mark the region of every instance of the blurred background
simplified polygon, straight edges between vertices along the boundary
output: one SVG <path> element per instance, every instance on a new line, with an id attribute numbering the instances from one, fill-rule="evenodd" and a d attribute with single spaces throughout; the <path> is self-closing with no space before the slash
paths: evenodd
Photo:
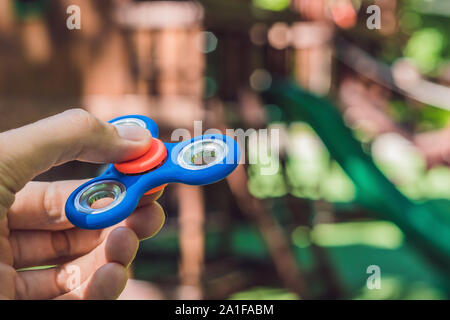
<path id="1" fill-rule="evenodd" d="M 155 238 L 143 242 L 130 272 L 132 277 L 121 299 L 448 299 L 450 295 L 450 1 L 446 0 L 247 0 L 158 1 L 2 0 L 0 4 L 0 131 L 12 129 L 74 107 L 83 107 L 105 121 L 124 114 L 147 114 L 160 125 L 162 139 L 169 142 L 171 132 L 178 127 L 193 130 L 194 120 L 203 120 L 203 128 L 279 129 L 280 156 L 276 158 L 268 145 L 259 145 L 280 167 L 274 175 L 261 175 L 264 163 L 242 164 L 227 180 L 205 187 L 169 185 L 160 201 L 167 213 L 167 224 Z M 53 169 L 36 180 L 81 179 L 95 176 L 103 167 L 74 162 Z M 66 28 L 67 6 L 74 4 L 81 8 L 81 31 Z M 371 264 L 381 268 L 381 289 L 370 289 L 367 283 Z M 366 10 L 375 3 L 381 10 L 381 29 L 369 29 L 372 12 Z M 249 146 L 264 143 L 250 138 Z"/>

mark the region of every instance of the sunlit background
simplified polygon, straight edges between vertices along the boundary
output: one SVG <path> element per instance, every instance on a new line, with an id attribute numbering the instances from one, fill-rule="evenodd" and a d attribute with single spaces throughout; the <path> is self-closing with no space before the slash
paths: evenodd
<path id="1" fill-rule="evenodd" d="M 269 144 L 249 138 L 245 155 L 262 161 L 240 166 L 227 180 L 203 188 L 170 184 L 161 200 L 168 217 L 164 229 L 154 238 L 143 242 L 130 272 L 132 278 L 121 299 L 449 299 L 450 295 L 450 0 L 241 0 L 163 1 L 1 0 L 0 5 L 0 131 L 11 129 L 74 107 L 83 107 L 104 120 L 127 114 L 150 115 L 160 126 L 162 139 L 168 141 L 174 128 L 193 129 L 194 120 L 203 120 L 203 128 L 278 129 L 280 154 L 276 158 Z M 37 180 L 79 179 L 95 176 L 103 167 L 71 162 L 42 175 Z M 67 9 L 72 3 L 81 7 L 82 30 L 66 29 Z M 381 29 L 369 29 L 367 8 L 375 3 L 381 10 Z M 381 269 L 381 289 L 369 289 L 367 268 L 373 264 Z M 279 166 L 275 174 L 263 175 L 264 157 Z"/>

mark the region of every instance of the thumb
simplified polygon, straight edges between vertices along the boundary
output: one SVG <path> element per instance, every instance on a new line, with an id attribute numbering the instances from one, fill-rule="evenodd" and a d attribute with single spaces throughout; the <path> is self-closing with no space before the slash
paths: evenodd
<path id="1" fill-rule="evenodd" d="M 18 191 L 29 181 L 39 174 L 54 166 L 73 160 L 77 160 L 96 163 L 115 163 L 133 159 L 139 157 L 147 151 L 151 143 L 151 133 L 146 129 L 136 126 L 116 126 L 100 120 L 82 109 L 73 109 L 20 128 L 5 132 L 0 134 L 0 183 L 14 193 Z"/>

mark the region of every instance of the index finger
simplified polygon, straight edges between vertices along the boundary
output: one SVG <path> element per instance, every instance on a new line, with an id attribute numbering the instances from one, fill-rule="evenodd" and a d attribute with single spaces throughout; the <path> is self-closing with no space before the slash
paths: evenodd
<path id="1" fill-rule="evenodd" d="M 39 174 L 46 171 L 53 166 L 74 160 L 96 163 L 114 163 L 137 158 L 147 152 L 151 144 L 152 140 L 150 131 L 137 126 L 116 126 L 99 120 L 91 114 L 81 109 L 75 109 L 50 117 L 20 128 L 0 133 L 0 147 L 2 154 L 0 161 L 0 183 L 14 194 L 18 192 L 29 181 Z"/>
<path id="2" fill-rule="evenodd" d="M 69 181 L 47 182 L 30 182 L 20 191 L 16 195 L 15 201 L 7 213 L 9 228 L 19 230 L 62 230 L 75 227 L 68 221 L 65 212 L 65 204 L 70 194 L 79 186 L 88 180 L 67 180 Z M 159 192 L 144 196 L 138 206 L 144 205 L 156 200 L 163 194 L 163 189 Z"/>

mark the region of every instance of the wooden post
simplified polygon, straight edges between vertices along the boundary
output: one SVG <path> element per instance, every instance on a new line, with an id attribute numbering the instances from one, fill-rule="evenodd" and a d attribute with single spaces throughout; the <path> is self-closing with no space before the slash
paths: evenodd
<path id="1" fill-rule="evenodd" d="M 180 254 L 179 274 L 180 274 L 181 285 L 178 291 L 178 298 L 191 300 L 194 299 L 201 299 L 203 295 L 202 291 L 201 277 L 204 264 L 204 232 L 203 228 L 204 222 L 204 203 L 202 188 L 180 184 L 176 186 L 179 202 Z"/>
<path id="2" fill-rule="evenodd" d="M 12 30 L 13 26 L 13 0 L 3 0 L 1 1 L 0 2 L 0 35 L 7 34 Z"/>
<path id="3" fill-rule="evenodd" d="M 157 102 L 151 106 L 161 117 L 158 124 L 169 132 L 176 128 L 184 127 L 192 132 L 194 120 L 203 120 L 203 75 L 205 60 L 201 46 L 202 36 L 203 9 L 197 2 L 158 1 L 156 2 L 131 2 L 120 5 L 116 11 L 116 19 L 121 25 L 131 49 L 131 65 L 137 94 L 152 96 Z M 177 184 L 176 189 L 179 208 L 180 257 L 179 274 L 181 283 L 176 297 L 182 299 L 201 299 L 203 295 L 201 278 L 204 261 L 204 202 L 202 188 Z"/>
<path id="4" fill-rule="evenodd" d="M 327 94 L 331 86 L 332 57 L 333 49 L 331 45 L 333 30 L 332 26 L 325 22 L 296 22 L 292 27 L 293 45 L 295 49 L 295 75 L 297 80 L 302 87 L 317 94 L 323 95 Z"/>

